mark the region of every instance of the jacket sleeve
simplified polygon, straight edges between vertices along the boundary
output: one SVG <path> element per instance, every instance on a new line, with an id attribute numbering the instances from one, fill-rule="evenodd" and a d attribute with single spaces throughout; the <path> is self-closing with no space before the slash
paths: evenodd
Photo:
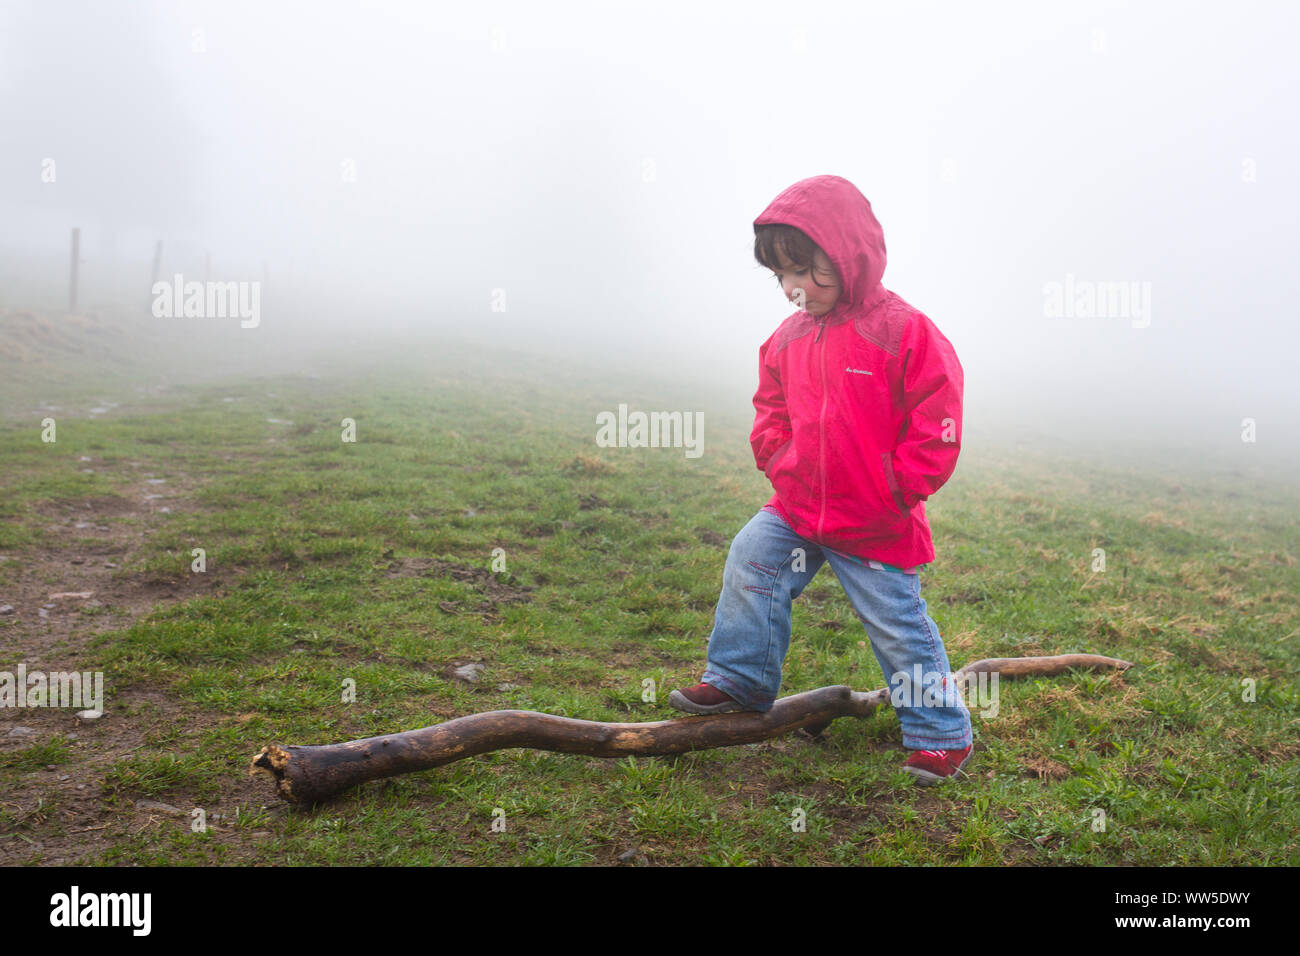
<path id="1" fill-rule="evenodd" d="M 904 332 L 900 349 L 903 360 L 903 401 L 906 426 L 901 441 L 893 451 L 892 462 L 904 504 L 909 509 L 942 487 L 954 472 L 959 454 L 962 423 L 964 373 L 952 345 L 926 316 L 918 314 Z"/>
<path id="2" fill-rule="evenodd" d="M 792 431 L 778 370 L 767 360 L 775 338 L 775 334 L 759 348 L 759 385 L 753 400 L 756 411 L 756 417 L 750 440 L 758 469 L 765 471 L 770 460 L 776 452 L 792 438 Z"/>

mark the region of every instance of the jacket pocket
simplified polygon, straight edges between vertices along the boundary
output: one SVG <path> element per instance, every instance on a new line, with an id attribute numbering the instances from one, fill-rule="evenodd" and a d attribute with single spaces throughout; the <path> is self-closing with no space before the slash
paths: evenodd
<path id="1" fill-rule="evenodd" d="M 793 440 L 793 436 L 775 450 L 769 459 L 764 469 L 764 473 L 770 480 L 773 469 L 778 462 L 780 458 L 784 456 L 792 444 Z"/>
<path id="2" fill-rule="evenodd" d="M 905 504 L 902 492 L 892 465 L 892 453 L 884 451 L 881 455 L 881 464 L 887 486 L 889 490 L 893 504 L 900 515 L 909 511 Z"/>

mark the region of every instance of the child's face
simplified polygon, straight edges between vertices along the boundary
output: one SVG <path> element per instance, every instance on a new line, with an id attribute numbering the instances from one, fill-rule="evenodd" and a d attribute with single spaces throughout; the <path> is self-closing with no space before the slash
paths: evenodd
<path id="1" fill-rule="evenodd" d="M 833 309 L 841 291 L 837 274 L 825 253 L 818 249 L 814 253 L 813 271 L 792 264 L 781 252 L 777 252 L 780 268 L 773 270 L 780 282 L 785 296 L 798 307 L 815 316 L 825 315 Z M 816 275 L 816 282 L 811 278 L 814 271 Z"/>

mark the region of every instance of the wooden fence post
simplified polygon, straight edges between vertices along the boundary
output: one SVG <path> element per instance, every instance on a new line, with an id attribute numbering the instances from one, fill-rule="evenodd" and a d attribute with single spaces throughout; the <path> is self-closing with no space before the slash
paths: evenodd
<path id="1" fill-rule="evenodd" d="M 152 265 L 151 282 L 151 288 L 158 281 L 161 267 L 163 250 L 163 241 L 160 239 L 156 241 Z"/>
<path id="2" fill-rule="evenodd" d="M 72 230 L 71 243 L 70 281 L 69 290 L 69 312 L 77 311 L 78 286 L 80 229 L 75 227 Z"/>

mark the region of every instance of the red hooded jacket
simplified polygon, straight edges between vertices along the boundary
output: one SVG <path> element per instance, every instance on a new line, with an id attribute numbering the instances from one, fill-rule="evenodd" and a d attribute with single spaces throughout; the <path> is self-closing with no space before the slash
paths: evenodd
<path id="1" fill-rule="evenodd" d="M 953 475 L 960 448 L 964 373 L 951 343 L 926 316 L 880 285 L 886 262 L 884 235 L 867 199 L 846 179 L 825 174 L 800 181 L 782 192 L 755 221 L 755 225 L 785 223 L 801 229 L 824 251 L 837 271 L 842 291 L 832 311 L 819 318 L 801 310 L 788 317 L 760 348 L 759 386 L 753 401 L 757 412 L 751 438 L 756 464 L 769 478 L 776 493 L 768 504 L 802 537 L 848 554 L 906 568 L 933 561 L 934 551 L 923 502 Z"/>

